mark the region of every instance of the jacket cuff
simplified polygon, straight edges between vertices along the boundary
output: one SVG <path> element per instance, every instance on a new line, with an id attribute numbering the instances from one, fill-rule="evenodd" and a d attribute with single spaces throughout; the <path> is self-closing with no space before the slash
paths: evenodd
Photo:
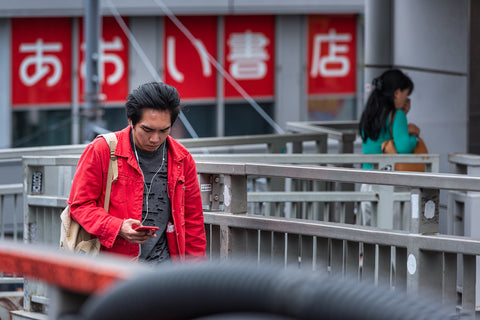
<path id="1" fill-rule="evenodd" d="M 102 234 L 106 236 L 99 238 L 99 239 L 102 245 L 108 248 L 112 248 L 119 234 L 119 233 L 124 221 L 124 219 L 112 218 L 110 224 L 111 224 L 108 228 L 104 223 L 104 229 L 102 233 Z M 108 232 L 107 230 L 115 230 L 115 233 Z"/>

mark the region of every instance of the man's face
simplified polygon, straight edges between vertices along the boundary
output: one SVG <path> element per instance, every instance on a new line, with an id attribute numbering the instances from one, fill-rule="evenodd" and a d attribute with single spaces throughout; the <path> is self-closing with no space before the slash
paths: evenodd
<path id="1" fill-rule="evenodd" d="M 132 130 L 135 146 L 145 151 L 152 152 L 158 149 L 163 142 L 165 141 L 171 130 L 171 116 L 168 111 L 151 109 L 143 109 L 143 114 L 137 124 L 135 124 Z"/>

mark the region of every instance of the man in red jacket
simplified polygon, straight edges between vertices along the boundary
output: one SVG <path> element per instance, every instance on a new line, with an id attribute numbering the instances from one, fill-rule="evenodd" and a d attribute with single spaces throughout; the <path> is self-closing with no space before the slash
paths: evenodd
<path id="1" fill-rule="evenodd" d="M 176 88 L 162 83 L 152 82 L 140 86 L 127 96 L 126 111 L 130 126 L 115 133 L 118 141 L 115 153 L 118 165 L 118 178 L 112 185 L 109 212 L 103 210 L 109 161 L 109 148 L 104 138 L 97 138 L 87 146 L 79 161 L 68 201 L 71 211 L 71 217 L 83 226 L 85 230 L 100 240 L 102 246 L 101 251 L 123 254 L 139 260 L 155 264 L 165 261 L 201 260 L 205 259 L 206 240 L 200 191 L 195 163 L 190 153 L 178 142 L 168 135 L 180 111 L 180 100 Z M 160 228 L 154 233 L 135 230 L 137 226 L 154 226 Z"/>

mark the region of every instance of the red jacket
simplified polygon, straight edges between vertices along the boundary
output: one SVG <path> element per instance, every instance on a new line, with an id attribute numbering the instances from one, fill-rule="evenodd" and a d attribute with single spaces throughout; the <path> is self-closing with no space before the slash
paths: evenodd
<path id="1" fill-rule="evenodd" d="M 120 229 L 124 219 L 132 218 L 141 221 L 143 198 L 143 177 L 131 147 L 130 140 L 130 125 L 116 134 L 118 141 L 115 153 L 118 165 L 118 179 L 112 185 L 110 205 L 108 214 L 103 208 L 109 161 L 109 148 L 104 138 L 97 138 L 87 146 L 80 159 L 77 167 L 68 202 L 71 208 L 71 217 L 82 225 L 86 231 L 97 237 L 101 241 L 103 251 L 137 257 L 139 253 L 139 245 L 128 241 L 118 235 Z M 172 260 L 201 259 L 205 258 L 206 241 L 201 198 L 195 162 L 186 148 L 169 136 L 168 140 L 168 195 L 170 199 L 173 219 L 176 233 L 167 234 L 169 248 Z"/>

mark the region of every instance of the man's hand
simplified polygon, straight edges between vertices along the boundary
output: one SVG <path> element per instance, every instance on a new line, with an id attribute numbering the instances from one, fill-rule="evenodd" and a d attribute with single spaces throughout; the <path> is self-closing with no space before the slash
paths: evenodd
<path id="1" fill-rule="evenodd" d="M 124 238 L 128 241 L 132 243 L 144 244 L 142 243 L 144 243 L 151 238 L 156 237 L 155 233 L 149 235 L 149 231 L 137 231 L 132 228 L 132 224 L 133 225 L 141 226 L 141 222 L 137 220 L 133 219 L 128 219 L 123 221 L 123 223 L 119 232 L 119 235 Z"/>

